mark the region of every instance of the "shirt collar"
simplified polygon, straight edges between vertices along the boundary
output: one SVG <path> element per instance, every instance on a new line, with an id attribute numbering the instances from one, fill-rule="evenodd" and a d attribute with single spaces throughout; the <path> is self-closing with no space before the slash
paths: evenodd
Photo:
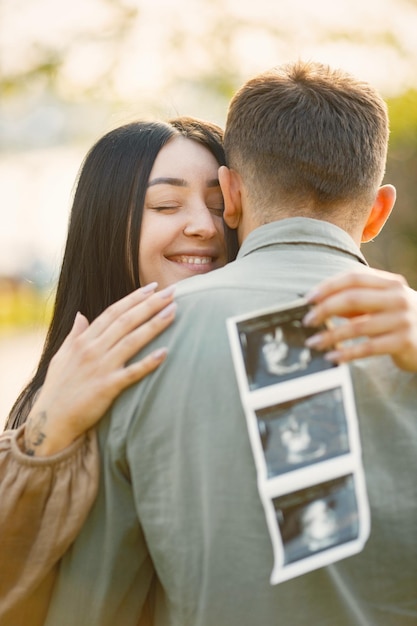
<path id="1" fill-rule="evenodd" d="M 279 244 L 307 244 L 322 245 L 335 249 L 353 256 L 363 264 L 369 265 L 359 248 L 347 232 L 330 222 L 311 218 L 295 217 L 278 220 L 259 227 L 250 233 L 241 246 L 237 258 L 243 257 L 262 248 Z"/>

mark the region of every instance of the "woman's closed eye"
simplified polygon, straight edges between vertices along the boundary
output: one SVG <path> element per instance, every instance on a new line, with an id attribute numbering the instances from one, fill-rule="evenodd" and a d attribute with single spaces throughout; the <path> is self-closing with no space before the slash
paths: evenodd
<path id="1" fill-rule="evenodd" d="M 208 209 L 214 216 L 218 217 L 222 217 L 224 212 L 224 202 L 223 197 L 218 187 L 209 191 L 206 196 L 206 205 Z"/>
<path id="2" fill-rule="evenodd" d="M 177 210 L 182 207 L 181 206 L 180 204 L 168 203 L 170 204 L 161 204 L 153 206 L 152 205 L 148 206 L 148 208 L 154 211 L 159 212 L 172 212 Z"/>
<path id="3" fill-rule="evenodd" d="M 208 206 L 208 208 L 211 214 L 217 217 L 222 217 L 224 212 L 224 206 L 223 204 L 220 206 Z"/>

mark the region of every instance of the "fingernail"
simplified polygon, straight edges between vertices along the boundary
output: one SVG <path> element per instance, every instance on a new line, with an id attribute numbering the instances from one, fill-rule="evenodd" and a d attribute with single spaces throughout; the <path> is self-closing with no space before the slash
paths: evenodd
<path id="1" fill-rule="evenodd" d="M 178 305 L 174 302 L 173 302 L 168 305 L 161 311 L 157 315 L 161 318 L 165 318 L 170 316 L 176 310 L 177 306 Z"/>
<path id="2" fill-rule="evenodd" d="M 165 356 L 167 355 L 168 350 L 166 347 L 162 347 L 164 348 L 161 348 L 152 353 L 152 355 L 153 359 L 158 360 L 159 360 Z"/>
<path id="3" fill-rule="evenodd" d="M 330 351 L 332 352 L 328 352 L 324 355 L 324 359 L 328 361 L 334 362 L 338 362 L 341 358 L 341 352 L 337 351 Z"/>
<path id="4" fill-rule="evenodd" d="M 319 296 L 320 292 L 318 289 L 313 289 L 307 293 L 305 297 L 305 298 L 308 302 L 312 302 L 315 301 L 318 296 Z"/>
<path id="5" fill-rule="evenodd" d="M 307 326 L 311 325 L 314 325 L 314 323 L 316 320 L 316 315 L 314 310 L 310 310 L 304 317 L 302 321 L 303 325 Z"/>
<path id="6" fill-rule="evenodd" d="M 171 285 L 158 292 L 159 296 L 162 298 L 167 298 L 171 296 L 174 292 L 175 290 L 175 285 Z"/>
<path id="7" fill-rule="evenodd" d="M 142 292 L 145 293 L 150 293 L 156 290 L 158 283 L 156 282 L 152 282 L 142 287 Z"/>
<path id="8" fill-rule="evenodd" d="M 322 340 L 322 335 L 320 334 L 316 334 L 306 339 L 305 344 L 308 347 L 315 347 L 319 346 Z"/>

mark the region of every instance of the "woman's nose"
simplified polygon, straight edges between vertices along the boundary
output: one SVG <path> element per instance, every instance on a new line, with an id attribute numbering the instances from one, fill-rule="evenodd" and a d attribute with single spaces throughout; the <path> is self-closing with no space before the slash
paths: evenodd
<path id="1" fill-rule="evenodd" d="M 194 207 L 189 210 L 187 222 L 183 231 L 186 236 L 196 236 L 207 239 L 214 237 L 216 235 L 217 231 L 213 216 L 205 204 L 204 206 Z"/>

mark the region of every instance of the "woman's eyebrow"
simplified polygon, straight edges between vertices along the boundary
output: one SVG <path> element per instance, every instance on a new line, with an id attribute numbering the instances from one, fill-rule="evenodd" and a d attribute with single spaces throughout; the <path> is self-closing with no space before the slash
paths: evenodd
<path id="1" fill-rule="evenodd" d="M 149 187 L 161 184 L 164 185 L 169 185 L 181 187 L 188 187 L 189 183 L 184 179 L 175 178 L 167 177 L 160 177 L 148 182 L 148 187 Z M 207 181 L 206 186 L 210 188 L 219 187 L 219 181 L 216 177 L 216 179 L 211 179 Z"/>
<path id="2" fill-rule="evenodd" d="M 148 182 L 148 187 L 149 187 L 160 184 L 166 184 L 175 186 L 184 187 L 188 186 L 188 184 L 186 180 L 182 179 L 166 177 L 160 177 Z"/>

